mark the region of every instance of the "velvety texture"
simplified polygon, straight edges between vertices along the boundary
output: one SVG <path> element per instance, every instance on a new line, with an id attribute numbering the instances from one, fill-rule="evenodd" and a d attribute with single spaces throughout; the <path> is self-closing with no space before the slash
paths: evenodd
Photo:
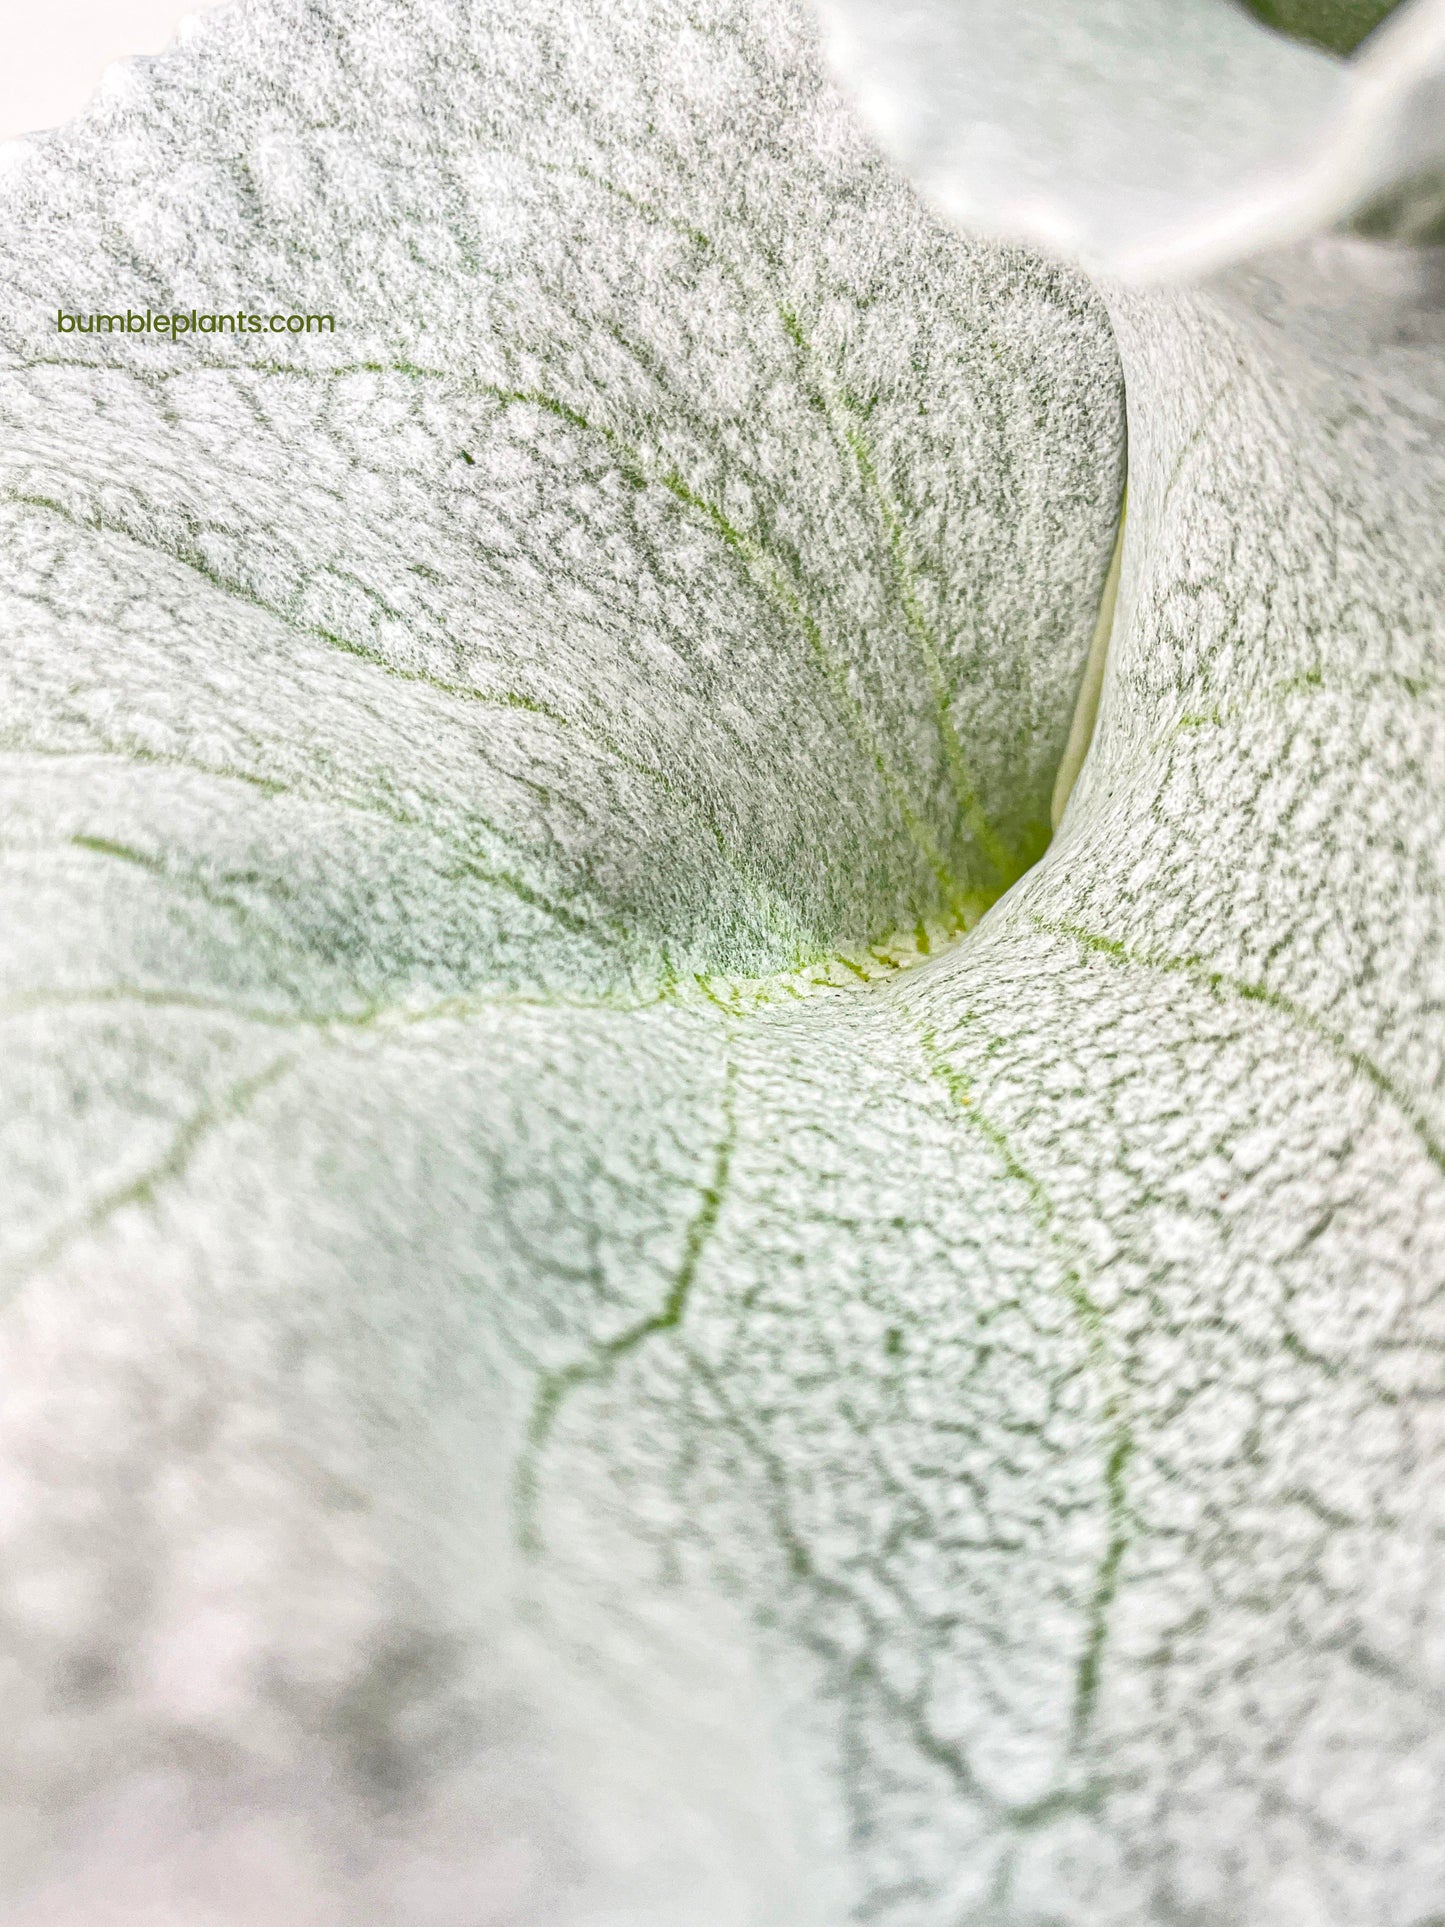
<path id="1" fill-rule="evenodd" d="M 1183 291 L 1092 289 L 1075 269 L 947 231 L 876 153 L 822 75 L 809 18 L 776 0 L 576 5 L 249 0 L 11 163 L 5 203 L 3 871 L 4 1193 L 0 1511 L 7 1921 L 393 1927 L 1423 1927 L 1445 1908 L 1440 1420 L 1445 1329 L 1445 767 L 1438 668 L 1445 586 L 1445 329 L 1434 257 L 1339 236 L 1282 251 Z M 55 334 L 55 308 L 332 310 L 337 333 L 289 342 Z M 1128 388 L 1129 508 L 1098 726 L 1054 843 L 1034 869 L 1119 526 Z"/>

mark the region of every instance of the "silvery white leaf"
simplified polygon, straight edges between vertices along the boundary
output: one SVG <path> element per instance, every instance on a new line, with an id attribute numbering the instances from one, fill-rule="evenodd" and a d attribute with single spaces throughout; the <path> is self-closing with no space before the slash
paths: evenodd
<path id="1" fill-rule="evenodd" d="M 882 168 L 823 81 L 802 10 L 757 4 L 384 8 L 256 0 L 117 81 L 92 117 L 15 155 L 6 204 L 4 859 L 5 1191 L 8 1741 L 16 1869 L 39 1913 L 174 1904 L 188 1917 L 587 1920 L 827 1919 L 813 1835 L 838 1825 L 833 1775 L 783 1770 L 746 1606 L 638 1601 L 657 1633 L 589 1682 L 585 1655 L 613 1625 L 591 1590 L 539 1628 L 516 1596 L 561 1585 L 529 1547 L 550 1470 L 532 1433 L 578 1362 L 651 1328 L 694 1268 L 742 1088 L 733 1012 L 875 977 L 961 929 L 1036 855 L 1119 515 L 1124 435 L 1117 361 L 1101 303 L 1079 279 L 1018 252 L 960 243 Z M 78 334 L 61 312 L 330 311 L 335 336 Z M 797 1231 L 823 1235 L 803 1188 Z"/>
<path id="2" fill-rule="evenodd" d="M 955 941 L 1036 850 L 1115 535 L 1122 450 L 1114 343 L 1097 300 L 1071 273 L 942 233 L 877 163 L 818 79 L 806 28 L 772 4 L 373 8 L 269 0 L 225 17 L 19 166 L 8 194 L 6 862 L 5 1752 L 16 1918 L 541 1927 L 1055 1927 L 1418 1927 L 1445 1908 L 1439 1449 L 1445 1224 L 1439 621 L 1445 585 L 1442 322 L 1428 257 L 1334 240 L 1185 294 L 1110 296 L 1130 394 L 1130 517 L 1097 739 L 1046 860 Z M 51 307 L 334 308 L 338 335 L 274 349 L 44 334 Z"/>

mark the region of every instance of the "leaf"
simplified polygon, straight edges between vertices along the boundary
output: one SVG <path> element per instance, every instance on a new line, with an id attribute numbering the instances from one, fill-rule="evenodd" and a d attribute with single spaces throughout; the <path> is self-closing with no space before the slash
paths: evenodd
<path id="1" fill-rule="evenodd" d="M 758 52 L 726 9 L 709 28 L 644 8 L 615 48 L 567 45 L 545 8 L 488 23 L 456 10 L 386 80 L 411 118 L 366 97 L 382 54 L 357 30 L 282 8 L 245 15 L 130 81 L 137 96 L 37 153 L 19 175 L 14 257 L 25 309 L 10 504 L 41 569 L 76 542 L 204 627 L 127 664 L 129 715 L 113 715 L 114 647 L 101 633 L 68 658 L 70 717 L 43 723 L 44 747 L 146 752 L 224 782 L 280 785 L 261 852 L 240 811 L 228 860 L 297 943 L 331 952 L 335 992 L 377 998 L 418 977 L 435 991 L 495 984 L 647 989 L 662 971 L 760 974 L 794 968 L 927 920 L 967 922 L 1034 858 L 1047 836 L 1048 797 L 1105 571 L 1121 480 L 1118 384 L 1103 312 L 1078 278 L 952 240 L 885 176 L 807 66 L 803 23 L 788 16 Z M 42 335 L 53 313 L 230 306 L 337 313 L 335 339 Z M 255 47 L 290 46 L 350 121 L 310 152 L 297 91 L 278 102 Z M 633 125 L 671 97 L 646 62 L 698 69 L 694 115 L 642 144 Z M 346 802 L 316 857 L 313 804 Z M 706 179 L 732 114 L 728 168 Z M 245 677 L 217 671 L 224 647 L 248 663 Z"/>
<path id="2" fill-rule="evenodd" d="M 1440 96 L 1445 80 L 1445 4 L 1423 0 L 1399 9 L 1349 66 L 1311 45 L 1288 42 L 1230 0 L 1120 0 L 1107 6 L 1055 0 L 1024 7 L 1007 0 L 926 0 L 902 10 L 884 0 L 819 0 L 831 59 L 881 143 L 940 211 L 972 231 L 1024 236 L 1108 275 L 1139 282 L 1213 271 L 1248 253 L 1294 241 L 1354 214 L 1413 239 L 1436 235 L 1445 188 Z"/>
<path id="3" fill-rule="evenodd" d="M 637 6 L 583 26 L 547 6 L 335 9 L 272 0 L 221 16 L 159 63 L 129 68 L 91 117 L 12 156 L 7 215 L 4 1018 L 11 1066 L 3 1259 L 10 1347 L 12 1785 L 44 1822 L 16 1853 L 82 1912 L 193 1880 L 200 1913 L 256 1880 L 260 1916 L 482 1908 L 535 1923 L 559 1911 L 579 1866 L 592 1906 L 677 1908 L 696 1879 L 686 1828 L 712 1829 L 764 1891 L 788 1830 L 742 1786 L 676 1785 L 697 1708 L 648 1749 L 632 1710 L 597 1709 L 512 1596 L 551 1583 L 538 1559 L 553 1440 L 680 1329 L 737 1188 L 727 1161 L 762 1122 L 735 1035 L 889 973 L 967 926 L 1036 857 L 1113 542 L 1124 459 L 1118 363 L 1101 303 L 1076 274 L 945 232 L 880 164 L 821 80 L 806 17 L 775 5 Z M 62 332 L 56 315 L 235 310 L 336 316 L 335 334 Z M 696 1903 L 713 1917 L 748 1873 L 721 1867 Z M 639 1760 L 612 1819 L 596 1785 Z M 166 1813 L 195 1812 L 194 1866 Z M 728 1744 L 768 1759 L 726 1706 Z"/>
<path id="4" fill-rule="evenodd" d="M 7 888 L 6 1558 L 7 1764 L 26 1923 L 132 1912 L 215 1920 L 701 1927 L 1218 1924 L 1417 1927 L 1443 1908 L 1438 1447 L 1445 1232 L 1441 902 L 1442 326 L 1427 257 L 1334 239 L 1181 293 L 1110 293 L 1114 333 L 1074 272 L 941 232 L 852 132 L 790 10 L 335 8 L 267 1 L 215 24 L 19 165 L 9 197 Z M 35 316 L 119 301 L 336 310 L 339 330 L 290 350 L 42 336 Z M 971 925 L 1037 849 L 1114 541 L 1121 475 L 1115 334 L 1128 378 L 1131 492 L 1118 607 L 1094 742 L 1048 856 Z"/>
<path id="5" fill-rule="evenodd" d="M 1400 4 L 1402 0 L 1244 0 L 1253 13 L 1278 30 L 1317 44 L 1342 55 L 1351 53 Z"/>

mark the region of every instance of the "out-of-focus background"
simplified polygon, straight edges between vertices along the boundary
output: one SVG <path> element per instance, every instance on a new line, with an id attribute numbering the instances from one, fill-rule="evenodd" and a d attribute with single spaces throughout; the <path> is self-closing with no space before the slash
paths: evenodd
<path id="1" fill-rule="evenodd" d="M 158 53 L 171 41 L 183 16 L 207 11 L 220 0 L 103 0 L 0 0 L 6 18 L 0 29 L 0 141 L 54 127 L 81 109 L 95 94 L 106 66 L 129 55 Z M 1242 0 L 1262 18 L 1284 31 L 1315 40 L 1339 52 L 1347 52 L 1397 4 L 1397 0 Z"/>
<path id="2" fill-rule="evenodd" d="M 7 0 L 0 32 L 0 141 L 51 128 L 77 113 L 96 93 L 105 69 L 119 58 L 160 52 L 174 37 L 183 16 L 208 11 L 218 0 Z"/>

